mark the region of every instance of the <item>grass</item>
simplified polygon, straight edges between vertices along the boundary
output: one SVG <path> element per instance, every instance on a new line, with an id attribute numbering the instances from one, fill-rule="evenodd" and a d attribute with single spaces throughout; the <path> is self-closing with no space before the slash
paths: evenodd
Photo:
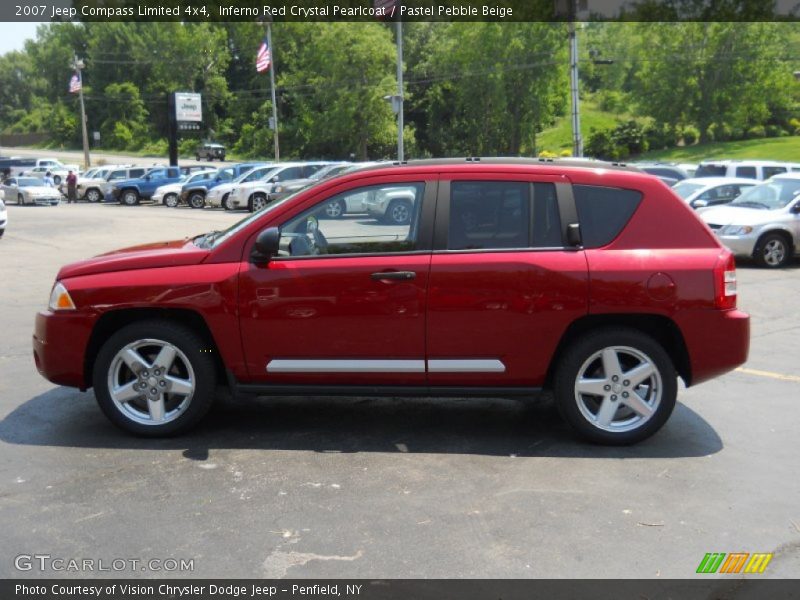
<path id="1" fill-rule="evenodd" d="M 666 162 L 697 162 L 707 159 L 756 159 L 795 162 L 800 162 L 800 136 L 791 136 L 790 137 L 770 138 L 701 144 L 685 147 L 678 147 L 665 150 L 647 152 L 636 158 L 638 160 L 656 160 Z"/>
<path id="2" fill-rule="evenodd" d="M 632 115 L 607 112 L 599 109 L 596 103 L 590 99 L 581 100 L 580 111 L 581 131 L 585 143 L 592 129 L 603 129 L 615 127 L 618 121 L 626 121 L 633 119 Z M 558 153 L 562 150 L 572 150 L 572 136 L 571 113 L 559 119 L 555 126 L 544 130 L 537 135 L 536 141 L 537 151 L 545 150 Z"/>

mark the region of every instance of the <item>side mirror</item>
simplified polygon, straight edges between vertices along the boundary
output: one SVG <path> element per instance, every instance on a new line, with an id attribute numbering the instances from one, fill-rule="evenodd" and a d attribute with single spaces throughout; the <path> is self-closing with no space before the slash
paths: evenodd
<path id="1" fill-rule="evenodd" d="M 582 245 L 582 238 L 580 230 L 580 225 L 577 223 L 571 223 L 567 225 L 567 241 L 570 246 L 577 247 Z"/>
<path id="2" fill-rule="evenodd" d="M 277 255 L 279 249 L 280 235 L 280 230 L 276 227 L 270 227 L 259 233 L 256 239 L 253 250 L 251 254 L 251 261 L 257 264 L 263 264 L 268 262 L 273 256 Z"/>
<path id="3" fill-rule="evenodd" d="M 269 180 L 274 183 L 279 181 L 279 177 L 280 176 L 276 175 Z"/>

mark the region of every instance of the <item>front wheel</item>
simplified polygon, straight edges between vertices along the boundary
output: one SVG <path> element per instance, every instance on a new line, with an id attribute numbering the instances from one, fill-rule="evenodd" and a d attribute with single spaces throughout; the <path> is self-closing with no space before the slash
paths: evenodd
<path id="1" fill-rule="evenodd" d="M 412 209 L 411 205 L 408 201 L 400 200 L 395 200 L 390 203 L 386 212 L 386 217 L 389 223 L 396 225 L 405 225 L 409 223 L 411 219 Z"/>
<path id="2" fill-rule="evenodd" d="M 163 201 L 164 205 L 168 207 L 174 208 L 178 206 L 178 198 L 177 194 L 171 193 L 164 196 Z"/>
<path id="3" fill-rule="evenodd" d="M 53 181 L 56 186 L 60 185 L 61 181 L 62 180 L 60 176 L 57 175 L 53 177 Z"/>
<path id="4" fill-rule="evenodd" d="M 101 193 L 96 189 L 90 189 L 86 191 L 85 196 L 88 202 L 93 203 L 99 202 L 101 199 Z"/>
<path id="5" fill-rule="evenodd" d="M 205 198 L 203 194 L 199 192 L 193 192 L 189 197 L 188 201 L 191 208 L 196 209 L 202 209 L 205 204 Z"/>
<path id="6" fill-rule="evenodd" d="M 121 195 L 121 203 L 126 206 L 134 206 L 138 205 L 140 200 L 139 195 L 135 190 L 124 190 Z"/>
<path id="7" fill-rule="evenodd" d="M 778 233 L 769 233 L 762 237 L 757 244 L 754 256 L 759 265 L 768 268 L 779 268 L 785 266 L 791 257 L 791 250 L 786 238 L 782 235 Z"/>
<path id="8" fill-rule="evenodd" d="M 19 205 L 24 205 L 25 203 L 25 199 L 23 194 L 18 194 L 17 203 Z"/>
<path id="9" fill-rule="evenodd" d="M 558 409 L 565 420 L 582 436 L 592 442 L 610 445 L 625 445 L 642 441 L 657 432 L 665 423 L 674 409 L 677 393 L 677 374 L 669 356 L 660 344 L 648 335 L 634 329 L 614 328 L 590 333 L 581 338 L 567 350 L 558 365 L 554 381 L 554 390 Z"/>
<path id="10" fill-rule="evenodd" d="M 223 197 L 221 201 L 222 206 L 224 210 L 229 211 L 234 210 L 235 207 L 233 206 L 232 201 L 230 197 L 230 193 L 226 193 Z"/>
<path id="11" fill-rule="evenodd" d="M 268 202 L 266 196 L 263 194 L 255 194 L 250 201 L 250 212 L 256 212 L 266 207 Z"/>
<path id="12" fill-rule="evenodd" d="M 123 328 L 109 338 L 101 348 L 94 366 L 93 381 L 95 396 L 104 414 L 116 425 L 133 434 L 149 437 L 173 435 L 187 430 L 197 424 L 209 409 L 214 399 L 216 379 L 214 362 L 207 343 L 190 329 L 169 321 L 153 320 L 134 323 Z"/>
<path id="13" fill-rule="evenodd" d="M 327 218 L 332 219 L 336 219 L 340 218 L 345 214 L 346 210 L 346 206 L 344 200 L 335 200 L 325 205 L 324 209 L 324 213 Z"/>

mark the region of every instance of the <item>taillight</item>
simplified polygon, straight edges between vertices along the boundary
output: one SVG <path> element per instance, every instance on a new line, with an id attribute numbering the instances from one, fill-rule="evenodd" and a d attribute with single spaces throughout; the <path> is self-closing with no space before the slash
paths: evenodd
<path id="1" fill-rule="evenodd" d="M 737 301 L 737 286 L 735 260 L 733 255 L 729 252 L 724 252 L 720 256 L 714 269 L 715 295 L 715 306 L 719 309 L 731 309 L 736 307 Z"/>

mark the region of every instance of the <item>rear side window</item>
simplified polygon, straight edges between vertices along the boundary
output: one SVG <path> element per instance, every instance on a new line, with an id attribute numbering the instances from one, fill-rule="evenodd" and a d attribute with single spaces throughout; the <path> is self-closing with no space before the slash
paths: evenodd
<path id="1" fill-rule="evenodd" d="M 763 172 L 763 179 L 768 179 L 775 175 L 784 173 L 788 170 L 784 167 L 765 166 L 762 170 Z"/>
<path id="2" fill-rule="evenodd" d="M 757 175 L 756 168 L 752 166 L 748 167 L 736 167 L 736 176 L 738 177 L 756 179 Z"/>
<path id="3" fill-rule="evenodd" d="M 585 248 L 595 248 L 603 246 L 609 243 L 618 235 L 629 220 L 641 202 L 642 194 L 637 191 L 615 188 L 597 186 L 575 185 L 573 189 L 580 225 L 583 244 Z"/>
<path id="4" fill-rule="evenodd" d="M 502 181 L 454 181 L 451 186 L 450 219 L 448 237 L 448 250 L 463 250 L 505 249 L 535 247 L 562 247 L 561 232 L 555 186 L 549 183 L 510 182 Z"/>
<path id="5" fill-rule="evenodd" d="M 145 169 L 131 169 L 129 173 L 129 177 L 132 178 L 139 178 L 145 175 Z"/>

